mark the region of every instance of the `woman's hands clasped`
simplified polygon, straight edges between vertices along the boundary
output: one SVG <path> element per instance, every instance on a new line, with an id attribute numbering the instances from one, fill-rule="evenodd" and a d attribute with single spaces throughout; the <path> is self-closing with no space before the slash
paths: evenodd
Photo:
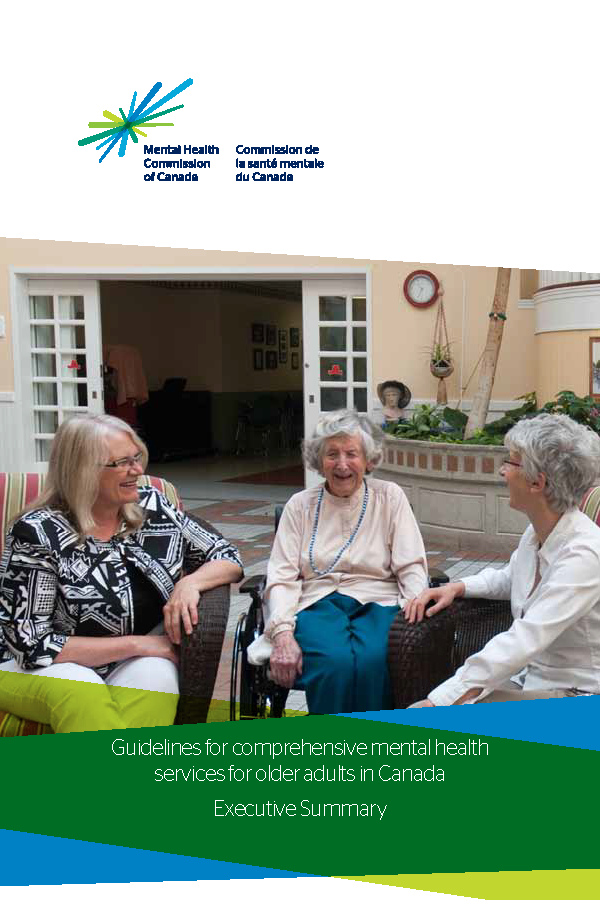
<path id="1" fill-rule="evenodd" d="M 274 645 L 269 662 L 271 678 L 277 684 L 288 689 L 292 688 L 298 675 L 302 674 L 302 651 L 291 631 L 285 631 L 278 634 L 273 641 Z"/>
<path id="2" fill-rule="evenodd" d="M 405 619 L 410 623 L 421 622 L 424 617 L 430 617 L 451 605 L 455 598 L 463 595 L 465 588 L 464 582 L 449 582 L 439 587 L 426 589 L 418 597 L 408 600 L 404 608 Z M 435 601 L 433 606 L 426 608 L 432 600 Z"/>
<path id="3" fill-rule="evenodd" d="M 163 608 L 164 624 L 165 631 L 173 644 L 179 645 L 181 641 L 181 628 L 182 622 L 185 634 L 191 635 L 194 627 L 198 622 L 198 608 L 200 596 L 200 591 L 190 576 L 185 576 L 178 581 L 170 598 Z"/>

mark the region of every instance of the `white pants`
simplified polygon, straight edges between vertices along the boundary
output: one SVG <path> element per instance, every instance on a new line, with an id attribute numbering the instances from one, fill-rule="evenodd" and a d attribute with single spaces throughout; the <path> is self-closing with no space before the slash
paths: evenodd
<path id="1" fill-rule="evenodd" d="M 0 671 L 59 678 L 67 680 L 126 687 L 174 694 L 178 694 L 178 671 L 176 666 L 171 660 L 155 657 L 138 657 L 125 660 L 118 665 L 104 678 L 89 667 L 74 663 L 58 663 L 33 669 L 24 669 L 13 660 L 0 664 Z"/>

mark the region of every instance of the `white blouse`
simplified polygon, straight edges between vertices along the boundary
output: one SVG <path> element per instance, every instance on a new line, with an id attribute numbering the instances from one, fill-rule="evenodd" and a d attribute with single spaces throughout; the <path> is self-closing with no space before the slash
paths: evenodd
<path id="1" fill-rule="evenodd" d="M 509 630 L 496 636 L 479 652 L 470 657 L 454 675 L 431 692 L 428 698 L 436 705 L 451 705 L 472 688 L 483 687 L 475 703 L 525 668 L 524 690 L 543 690 L 576 688 L 585 692 L 600 693 L 600 528 L 579 510 L 570 510 L 563 515 L 541 547 L 532 526 L 528 527 L 507 566 L 499 570 L 489 568 L 476 575 L 463 579 L 466 586 L 465 596 L 510 600 L 514 621 Z M 540 581 L 532 591 L 539 561 Z"/>

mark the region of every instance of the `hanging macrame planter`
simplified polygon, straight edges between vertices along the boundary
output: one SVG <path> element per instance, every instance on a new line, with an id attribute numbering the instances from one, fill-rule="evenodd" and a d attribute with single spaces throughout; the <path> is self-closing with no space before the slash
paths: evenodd
<path id="1" fill-rule="evenodd" d="M 444 379 L 450 376 L 454 370 L 453 362 L 451 357 L 444 306 L 442 296 L 439 298 L 430 362 L 430 371 L 438 380 L 437 405 L 447 405 L 447 392 Z"/>

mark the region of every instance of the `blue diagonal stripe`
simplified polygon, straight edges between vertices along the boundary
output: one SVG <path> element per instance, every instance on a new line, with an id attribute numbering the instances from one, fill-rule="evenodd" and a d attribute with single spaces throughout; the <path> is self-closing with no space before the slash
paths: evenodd
<path id="1" fill-rule="evenodd" d="M 155 851 L 149 851 L 105 844 L 1 829 L 2 861 L 0 880 L 1 885 L 94 884 L 100 882 L 120 883 L 141 882 L 161 882 L 167 881 L 226 880 L 238 879 L 297 878 L 301 873 L 241 863 L 228 862 Z"/>
<path id="2" fill-rule="evenodd" d="M 96 149 L 99 150 L 106 146 L 111 142 L 115 142 L 115 138 L 117 139 L 121 137 L 122 133 L 123 133 L 124 127 L 120 127 L 118 131 L 114 131 L 106 140 L 99 144 L 98 144 Z"/>
<path id="3" fill-rule="evenodd" d="M 114 138 L 114 134 L 99 144 L 97 145 L 96 149 L 99 150 L 110 143 Z"/>
<path id="4" fill-rule="evenodd" d="M 159 108 L 183 91 L 193 83 L 193 79 L 189 78 L 160 100 L 158 101 L 146 110 L 145 115 L 146 116 L 153 112 L 154 110 Z M 137 118 L 141 108 L 140 106 L 133 115 Z"/>
<path id="5" fill-rule="evenodd" d="M 107 155 L 113 148 L 121 138 L 122 134 L 122 130 L 112 141 L 107 149 L 101 157 L 100 156 L 99 162 L 101 163 Z M 126 130 L 125 128 L 125 133 L 127 133 Z"/>
<path id="6" fill-rule="evenodd" d="M 119 157 L 123 157 L 125 154 L 128 139 L 130 135 L 129 128 L 122 134 L 121 141 L 118 153 Z"/>
<path id="7" fill-rule="evenodd" d="M 139 115 L 141 112 L 154 97 L 158 92 L 162 86 L 162 82 L 157 82 L 152 88 L 134 111 L 131 118 L 134 120 L 139 117 Z"/>
<path id="8" fill-rule="evenodd" d="M 128 115 L 128 119 L 131 119 L 132 114 L 134 107 L 135 102 L 137 95 L 137 91 L 135 91 L 133 95 Z"/>

